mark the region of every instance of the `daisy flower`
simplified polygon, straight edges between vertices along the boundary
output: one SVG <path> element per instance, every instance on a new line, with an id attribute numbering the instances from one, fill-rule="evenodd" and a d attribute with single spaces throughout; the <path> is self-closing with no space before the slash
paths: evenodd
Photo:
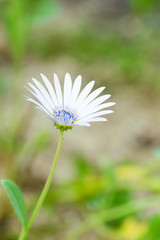
<path id="1" fill-rule="evenodd" d="M 54 88 L 45 75 L 41 74 L 42 79 L 45 87 L 38 81 L 34 78 L 32 78 L 33 84 L 28 82 L 30 88 L 26 87 L 31 94 L 36 98 L 36 100 L 30 97 L 26 96 L 27 100 L 35 104 L 37 108 L 44 112 L 47 118 L 51 120 L 57 128 L 61 130 L 65 130 L 72 129 L 72 127 L 76 125 L 81 126 L 90 126 L 90 122 L 98 122 L 107 121 L 107 119 L 101 116 L 109 114 L 114 112 L 111 110 L 106 110 L 106 108 L 114 105 L 114 102 L 104 102 L 110 98 L 110 94 L 99 96 L 101 92 L 105 89 L 105 87 L 101 87 L 97 89 L 92 92 L 91 91 L 96 81 L 91 81 L 85 86 L 81 92 L 80 91 L 81 86 L 82 82 L 82 78 L 79 74 L 72 85 L 70 73 L 66 73 L 64 83 L 63 92 L 59 80 L 56 74 L 54 74 Z"/>

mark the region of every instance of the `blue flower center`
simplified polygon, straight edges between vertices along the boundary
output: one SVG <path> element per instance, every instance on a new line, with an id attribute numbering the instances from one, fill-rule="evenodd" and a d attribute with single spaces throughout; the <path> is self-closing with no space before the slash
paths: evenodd
<path id="1" fill-rule="evenodd" d="M 71 125 L 75 123 L 73 122 L 75 122 L 77 118 L 77 114 L 70 111 L 69 111 L 62 109 L 54 109 L 54 111 L 53 115 L 55 119 L 56 123 L 63 125 Z"/>

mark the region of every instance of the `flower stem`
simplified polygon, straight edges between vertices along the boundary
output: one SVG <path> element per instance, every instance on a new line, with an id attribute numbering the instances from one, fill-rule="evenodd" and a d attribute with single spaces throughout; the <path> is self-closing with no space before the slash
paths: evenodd
<path id="1" fill-rule="evenodd" d="M 61 148 L 63 140 L 63 135 L 64 131 L 60 131 L 59 141 L 58 144 L 56 152 L 54 159 L 53 164 L 48 177 L 42 192 L 36 205 L 32 215 L 26 227 L 27 228 L 23 228 L 18 239 L 19 240 L 24 240 L 26 237 L 30 228 L 32 225 L 41 207 L 44 201 L 47 194 L 52 181 L 52 180 L 55 170 L 60 153 Z"/>

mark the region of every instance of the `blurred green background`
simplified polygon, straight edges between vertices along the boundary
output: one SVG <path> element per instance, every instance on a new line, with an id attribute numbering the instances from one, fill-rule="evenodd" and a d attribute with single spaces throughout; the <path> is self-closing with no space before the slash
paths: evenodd
<path id="1" fill-rule="evenodd" d="M 91 128 L 77 127 L 65 134 L 62 154 L 57 167 L 53 185 L 48 195 L 44 205 L 29 234 L 28 239 L 33 240 L 39 239 L 44 240 L 77 240 L 160 240 L 160 199 L 159 205 L 154 203 L 159 199 L 160 187 L 160 64 L 160 0 L 154 0 L 64 0 L 60 1 L 42 0 L 0 0 L 0 124 L 0 179 L 9 178 L 15 181 L 22 189 L 30 214 L 43 186 L 51 165 L 58 138 L 58 132 L 47 119 L 43 118 L 43 114 L 35 110 L 33 105 L 26 102 L 24 96 L 26 92 L 23 86 L 34 77 L 41 81 L 39 73 L 44 73 L 52 82 L 53 72 L 57 73 L 62 83 L 66 72 L 70 73 L 73 79 L 80 73 L 83 78 L 83 86 L 92 79 L 96 80 L 96 87 L 106 86 L 105 93 L 112 93 L 112 100 L 118 104 L 114 107 L 115 113 L 109 116 L 107 123 L 98 123 L 92 124 Z M 20 225 L 10 205 L 4 190 L 0 186 L 0 240 L 16 240 L 20 229 Z"/>

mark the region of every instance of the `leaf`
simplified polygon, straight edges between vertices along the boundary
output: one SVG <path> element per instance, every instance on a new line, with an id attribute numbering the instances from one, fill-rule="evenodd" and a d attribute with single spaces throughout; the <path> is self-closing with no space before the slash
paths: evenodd
<path id="1" fill-rule="evenodd" d="M 27 214 L 26 207 L 22 193 L 18 186 L 12 181 L 10 180 L 1 180 L 1 182 L 5 190 L 6 191 L 10 201 L 17 216 L 24 227 L 26 226 L 27 220 Z"/>

